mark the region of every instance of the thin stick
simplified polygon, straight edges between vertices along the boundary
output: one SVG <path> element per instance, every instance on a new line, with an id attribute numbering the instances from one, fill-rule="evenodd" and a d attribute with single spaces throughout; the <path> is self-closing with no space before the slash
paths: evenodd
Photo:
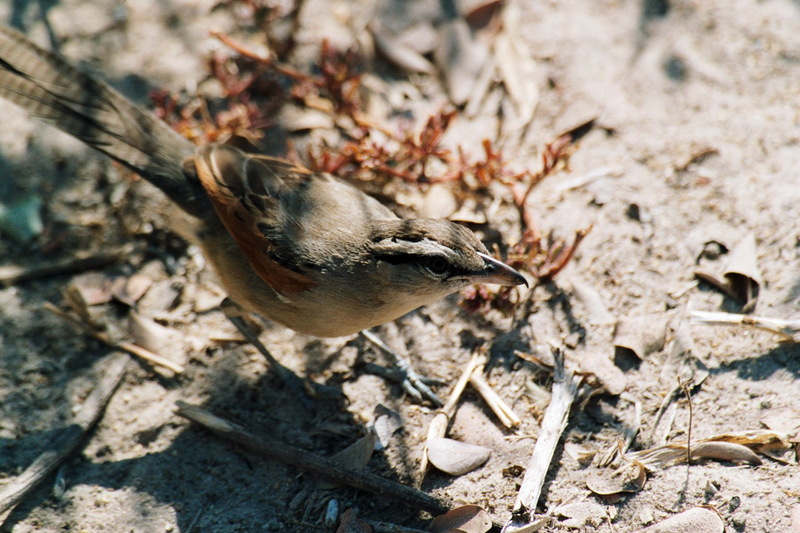
<path id="1" fill-rule="evenodd" d="M 570 410 L 576 397 L 582 378 L 565 369 L 563 353 L 557 349 L 554 353 L 555 366 L 554 371 L 554 380 L 551 401 L 546 410 L 542 424 L 542 429 L 531 456 L 511 517 L 502 529 L 504 533 L 512 532 L 527 526 L 535 521 L 535 512 L 545 478 L 561 436 L 566 427 Z"/>
<path id="2" fill-rule="evenodd" d="M 101 252 L 95 253 L 83 252 L 67 258 L 52 260 L 45 263 L 27 266 L 9 265 L 0 267 L 0 286 L 58 275 L 68 274 L 105 267 L 109 264 L 119 262 L 129 257 L 133 250 L 133 246 L 129 245 L 109 252 Z"/>
<path id="3" fill-rule="evenodd" d="M 454 507 L 451 502 L 438 499 L 426 493 L 363 471 L 346 468 L 337 462 L 301 449 L 290 446 L 276 439 L 264 436 L 256 437 L 237 424 L 223 419 L 200 407 L 177 401 L 177 414 L 208 429 L 226 439 L 238 444 L 260 456 L 270 459 L 278 460 L 320 478 L 392 499 L 416 509 L 422 509 L 435 514 L 441 514 Z"/>
<path id="4" fill-rule="evenodd" d="M 691 460 L 692 456 L 691 452 L 693 417 L 693 407 L 691 394 L 689 385 L 692 381 L 685 382 L 681 381 L 680 377 L 678 377 L 678 383 L 686 396 L 688 404 L 689 418 L 687 432 L 687 466 L 691 466 Z"/>
<path id="5" fill-rule="evenodd" d="M 708 325 L 738 325 L 756 328 L 771 332 L 781 336 L 785 341 L 797 342 L 800 331 L 800 321 L 796 320 L 786 320 L 768 317 L 718 312 L 691 311 L 690 316 L 691 324 Z"/>
<path id="6" fill-rule="evenodd" d="M 475 368 L 470 376 L 469 382 L 480 394 L 486 403 L 500 420 L 503 425 L 508 428 L 516 428 L 520 426 L 522 421 L 519 417 L 505 401 L 494 391 L 486 380 L 483 373 L 485 365 L 481 364 Z"/>
<path id="7" fill-rule="evenodd" d="M 424 475 L 428 468 L 427 442 L 434 438 L 444 437 L 446 433 L 448 422 L 453 415 L 461 395 L 465 389 L 474 370 L 478 366 L 485 360 L 485 354 L 475 351 L 465 366 L 447 401 L 435 414 L 429 425 L 426 442 L 426 445 L 420 467 L 420 472 Z"/>
<path id="8" fill-rule="evenodd" d="M 129 359 L 127 355 L 116 353 L 106 357 L 103 362 L 110 361 L 97 385 L 82 405 L 73 422 L 53 437 L 47 450 L 40 454 L 25 471 L 4 485 L 0 491 L 0 526 L 4 522 L 11 510 L 45 478 L 53 472 L 77 450 L 84 437 L 97 422 L 125 374 Z"/>
<path id="9" fill-rule="evenodd" d="M 183 373 L 185 369 L 183 366 L 141 347 L 129 342 L 112 340 L 108 334 L 97 331 L 57 307 L 49 302 L 45 302 L 44 308 L 70 323 L 88 335 L 115 349 L 123 351 L 147 361 L 155 365 L 161 366 L 168 369 L 177 374 Z"/>

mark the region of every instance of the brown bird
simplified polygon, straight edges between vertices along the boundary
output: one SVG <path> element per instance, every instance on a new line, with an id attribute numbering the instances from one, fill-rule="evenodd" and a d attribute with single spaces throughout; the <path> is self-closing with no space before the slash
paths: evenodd
<path id="1" fill-rule="evenodd" d="M 133 170 L 160 189 L 192 219 L 190 238 L 201 246 L 233 302 L 304 334 L 327 337 L 347 335 L 397 318 L 407 312 L 437 300 L 471 283 L 528 284 L 521 274 L 491 256 L 470 229 L 443 219 L 401 219 L 373 198 L 331 175 L 314 173 L 288 161 L 244 152 L 231 146 L 212 144 L 196 147 L 161 120 L 137 106 L 109 86 L 77 70 L 60 57 L 37 46 L 12 29 L 0 28 L 0 95 Z"/>

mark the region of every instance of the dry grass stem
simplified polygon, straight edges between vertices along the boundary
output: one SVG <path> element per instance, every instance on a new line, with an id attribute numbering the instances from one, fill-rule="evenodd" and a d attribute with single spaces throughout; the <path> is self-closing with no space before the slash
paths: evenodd
<path id="1" fill-rule="evenodd" d="M 129 342 L 123 341 L 115 341 L 106 333 L 95 330 L 71 315 L 48 302 L 44 304 L 44 308 L 58 316 L 93 338 L 115 349 L 120 350 L 140 358 L 154 365 L 165 368 L 177 374 L 181 374 L 185 370 L 183 366 L 150 351 Z"/>
<path id="2" fill-rule="evenodd" d="M 459 378 L 445 403 L 435 414 L 430 423 L 427 434 L 426 443 L 432 439 L 444 437 L 446 433 L 447 426 L 454 413 L 459 400 L 475 368 L 480 365 L 485 361 L 485 355 L 478 351 L 475 351 L 467 362 Z M 428 464 L 427 449 L 427 445 L 421 462 L 420 471 L 424 475 L 427 470 Z"/>
<path id="3" fill-rule="evenodd" d="M 487 404 L 499 419 L 504 426 L 508 428 L 516 428 L 520 426 L 522 422 L 520 418 L 512 409 L 492 388 L 486 380 L 483 373 L 485 364 L 482 363 L 474 369 L 469 379 L 470 384 L 477 390 Z"/>
<path id="4" fill-rule="evenodd" d="M 78 253 L 71 257 L 53 260 L 41 264 L 25 266 L 9 265 L 0 267 L 0 286 L 9 285 L 17 283 L 59 275 L 63 275 L 97 269 L 123 261 L 129 257 L 133 251 L 133 245 L 128 245 L 114 250 L 102 252 L 86 252 Z"/>
<path id="5" fill-rule="evenodd" d="M 570 410 L 577 396 L 582 378 L 565 368 L 563 352 L 557 349 L 554 353 L 555 366 L 554 371 L 554 379 L 551 402 L 546 409 L 540 433 L 529 462 L 512 512 L 512 516 L 502 529 L 504 533 L 516 532 L 535 522 L 535 512 L 544 482 L 557 446 L 566 427 Z"/>
<path id="6" fill-rule="evenodd" d="M 691 311 L 690 316 L 691 324 L 702 325 L 737 325 L 756 328 L 771 332 L 781 336 L 782 340 L 790 342 L 797 342 L 800 331 L 800 321 L 796 320 L 788 320 L 766 317 L 720 312 Z"/>

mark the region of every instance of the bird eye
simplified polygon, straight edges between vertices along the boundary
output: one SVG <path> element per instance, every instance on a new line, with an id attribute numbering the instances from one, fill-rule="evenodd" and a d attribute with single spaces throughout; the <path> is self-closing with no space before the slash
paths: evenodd
<path id="1" fill-rule="evenodd" d="M 429 272 L 436 276 L 442 276 L 448 272 L 448 262 L 444 259 L 440 257 L 435 257 L 427 259 L 425 266 Z"/>

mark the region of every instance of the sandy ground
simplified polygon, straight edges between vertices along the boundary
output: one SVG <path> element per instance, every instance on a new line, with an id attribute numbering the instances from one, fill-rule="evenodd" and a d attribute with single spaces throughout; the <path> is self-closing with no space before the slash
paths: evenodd
<path id="1" fill-rule="evenodd" d="M 762 279 L 756 314 L 791 320 L 799 314 L 798 244 L 800 144 L 800 3 L 788 0 L 709 2 L 685 0 L 656 1 L 521 2 L 520 29 L 535 63 L 540 101 L 524 145 L 511 156 L 518 165 L 536 168 L 542 144 L 584 120 L 598 115 L 597 126 L 581 140 L 568 171 L 548 179 L 532 194 L 532 206 L 542 230 L 569 238 L 575 230 L 594 225 L 578 254 L 549 290 L 538 288 L 516 322 L 494 311 L 480 318 L 457 308 L 457 295 L 381 329 L 390 344 L 409 354 L 422 372 L 452 384 L 474 348 L 484 345 L 493 357 L 488 380 L 524 420 L 518 431 L 505 431 L 475 393 L 467 392 L 449 434 L 493 449 L 487 464 L 460 478 L 431 472 L 421 488 L 459 502 L 482 505 L 501 521 L 508 518 L 521 478 L 509 474 L 511 466 L 525 466 L 539 430 L 542 405 L 533 398 L 531 382 L 548 387 L 534 367 L 513 357 L 513 349 L 532 352 L 547 341 L 563 344 L 574 367 L 596 356 L 621 368 L 626 397 L 641 405 L 642 427 L 633 449 L 647 448 L 661 400 L 689 370 L 708 377 L 693 390 L 692 439 L 761 428 L 764 416 L 797 411 L 800 401 L 800 349 L 765 332 L 729 327 L 688 326 L 688 310 L 740 310 L 737 303 L 706 284 L 693 285 L 694 271 L 708 241 L 730 250 L 752 233 Z M 155 282 L 138 306 L 171 328 L 166 353 L 188 366 L 185 376 L 170 378 L 134 364 L 96 429 L 62 469 L 63 491 L 49 480 L 14 510 L 3 527 L 12 532 L 45 531 L 333 531 L 320 522 L 330 499 L 357 509 L 362 517 L 424 529 L 428 516 L 380 498 L 345 489 L 322 490 L 315 480 L 277 462 L 258 459 L 175 416 L 176 400 L 195 402 L 300 447 L 329 456 L 357 439 L 379 403 L 400 414 L 404 428 L 370 462 L 369 471 L 406 482 L 414 480 L 431 411 L 404 398 L 400 389 L 362 371 L 362 362 L 382 359 L 358 338 L 317 340 L 268 324 L 261 338 L 287 366 L 343 392 L 347 401 L 302 406 L 270 376 L 260 356 L 249 346 L 212 340 L 234 332 L 217 309 L 213 277 L 197 253 L 161 230 L 155 192 L 70 139 L 32 121 L 10 105 L 0 101 L 0 202 L 32 191 L 44 202 L 45 236 L 26 246 L 0 236 L 0 260 L 4 265 L 44 262 L 76 250 L 135 241 L 141 246 L 127 264 L 78 277 L 88 284 L 98 276 L 143 273 Z M 571 502 L 589 510 L 588 521 L 556 520 L 547 531 L 633 531 L 685 509 L 705 504 L 717 508 L 729 531 L 767 532 L 790 531 L 791 513 L 800 503 L 798 466 L 767 459 L 759 467 L 712 461 L 654 471 L 644 489 L 610 505 L 589 493 L 585 480 L 604 469 L 579 462 L 580 452 L 605 451 L 633 424 L 633 402 L 600 393 L 574 410 L 539 504 L 543 512 Z M 207 36 L 211 29 L 236 31 L 232 16 L 209 1 L 63 1 L 0 3 L 0 18 L 50 47 L 42 8 L 63 54 L 97 72 L 142 104 L 151 88 L 192 91 L 205 75 L 204 58 L 221 45 Z M 14 477 L 42 452 L 88 394 L 106 349 L 42 309 L 44 301 L 61 302 L 68 275 L 0 288 L 0 477 Z M 613 317 L 648 315 L 669 325 L 666 346 L 639 361 L 614 352 L 611 324 L 599 325 L 577 289 L 592 287 Z M 678 400 L 669 441 L 685 439 L 690 410 L 684 397 Z M 669 365 L 676 330 L 693 344 L 681 366 Z M 102 311 L 118 329 L 126 326 L 126 307 L 108 303 Z M 719 272 L 727 258 L 705 254 L 703 267 Z M 571 189 L 564 184 L 596 171 L 600 177 Z M 312 42 L 325 32 L 307 29 L 302 38 Z M 503 222 L 507 242 L 518 238 Z"/>

